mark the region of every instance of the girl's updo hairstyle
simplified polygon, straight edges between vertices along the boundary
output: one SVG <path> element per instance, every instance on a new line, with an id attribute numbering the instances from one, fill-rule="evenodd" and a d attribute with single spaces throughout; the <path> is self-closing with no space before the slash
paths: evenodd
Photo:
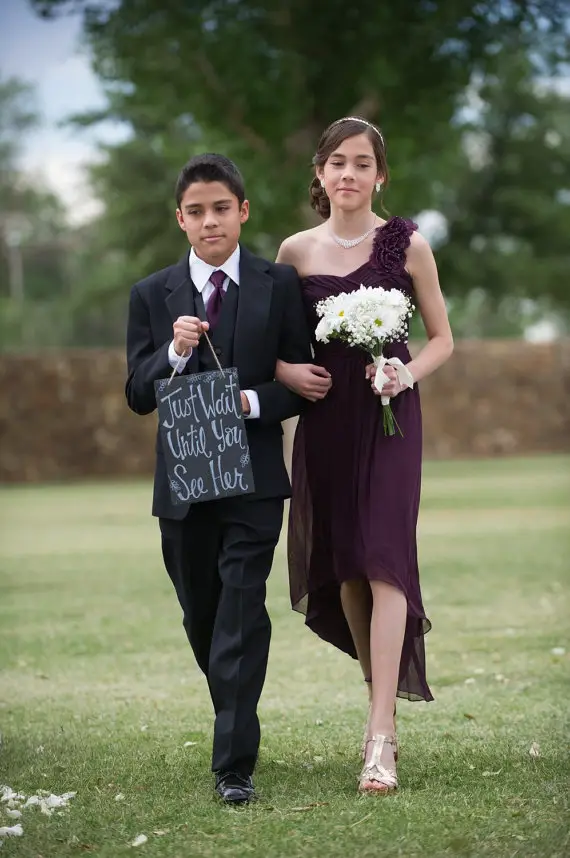
<path id="1" fill-rule="evenodd" d="M 330 156 L 346 139 L 365 133 L 373 148 L 377 166 L 377 172 L 383 176 L 383 190 L 388 186 L 389 174 L 386 156 L 386 149 L 384 139 L 379 129 L 367 120 L 360 117 L 346 117 L 332 123 L 322 134 L 317 147 L 317 151 L 312 160 L 314 167 L 323 167 Z M 317 176 L 315 175 L 309 188 L 311 200 L 311 207 L 316 210 L 323 219 L 329 219 L 331 211 L 329 199 Z"/>

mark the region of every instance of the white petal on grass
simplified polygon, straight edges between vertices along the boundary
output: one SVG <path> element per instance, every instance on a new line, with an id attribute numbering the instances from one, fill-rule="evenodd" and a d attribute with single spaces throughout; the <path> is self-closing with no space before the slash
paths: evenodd
<path id="1" fill-rule="evenodd" d="M 6 815 L 9 817 L 14 819 L 18 819 L 22 817 L 22 813 L 20 810 L 16 809 L 12 809 L 8 808 L 6 811 Z"/>
<path id="2" fill-rule="evenodd" d="M 142 733 L 148 730 L 149 729 L 149 725 L 142 725 L 140 729 Z"/>
<path id="3" fill-rule="evenodd" d="M 1 802 L 18 801 L 25 801 L 25 795 L 15 792 L 10 786 L 4 785 L 0 787 L 1 793 L 0 800 Z"/>
<path id="4" fill-rule="evenodd" d="M 500 683 L 508 683 L 509 679 L 502 674 L 496 674 L 495 676 L 495 680 Z"/>
<path id="5" fill-rule="evenodd" d="M 473 671 L 473 673 L 477 675 L 481 675 L 485 673 L 485 672 L 484 668 L 475 668 Z"/>
<path id="6" fill-rule="evenodd" d="M 560 657 L 565 655 L 566 651 L 564 647 L 555 647 L 551 649 L 551 653 L 552 655 Z"/>
<path id="7" fill-rule="evenodd" d="M 318 726 L 323 726 L 324 722 L 322 721 L 324 720 L 318 719 L 315 721 L 315 725 Z"/>
<path id="8" fill-rule="evenodd" d="M 68 807 L 69 801 L 76 796 L 76 792 L 67 792 L 61 795 L 57 795 L 43 790 L 38 790 L 38 793 L 29 797 L 23 807 L 39 806 L 40 812 L 46 815 L 52 815 L 56 809 L 63 809 Z"/>
<path id="9" fill-rule="evenodd" d="M 76 793 L 74 792 L 68 792 L 59 796 L 52 793 L 46 801 L 49 807 L 61 807 L 66 805 L 71 798 L 75 797 Z"/>
<path id="10" fill-rule="evenodd" d="M 51 816 L 53 814 L 54 810 L 54 809 L 48 806 L 45 800 L 41 799 L 39 803 L 39 808 L 41 813 L 47 816 Z"/>
<path id="11" fill-rule="evenodd" d="M 541 756 L 541 752 L 540 745 L 536 742 L 532 742 L 531 746 L 529 750 L 529 755 L 533 758 L 538 758 Z"/>
<path id="12" fill-rule="evenodd" d="M 468 685 L 475 684 L 476 682 L 475 678 L 471 677 L 465 679 L 464 684 Z"/>
<path id="13" fill-rule="evenodd" d="M 117 802 L 124 800 L 125 797 L 123 793 L 119 793 L 115 796 L 114 800 Z"/>
<path id="14" fill-rule="evenodd" d="M 185 748 L 194 746 L 198 744 L 199 743 L 191 741 L 187 741 L 183 744 Z"/>
<path id="15" fill-rule="evenodd" d="M 130 844 L 131 847 L 136 847 L 140 846 L 144 844 L 148 841 L 148 837 L 147 836 L 143 834 L 138 834 Z"/>
<path id="16" fill-rule="evenodd" d="M 19 836 L 23 836 L 23 828 L 21 824 L 19 824 L 9 827 L 0 827 L 0 837 Z"/>

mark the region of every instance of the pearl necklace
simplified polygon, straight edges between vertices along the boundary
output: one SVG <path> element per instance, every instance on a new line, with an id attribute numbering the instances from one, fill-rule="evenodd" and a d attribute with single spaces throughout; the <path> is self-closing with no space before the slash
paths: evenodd
<path id="1" fill-rule="evenodd" d="M 333 239 L 338 245 L 346 249 L 349 249 L 356 246 L 365 240 L 376 228 L 376 217 L 375 217 L 373 226 L 360 236 L 353 239 L 347 239 L 337 236 L 330 228 L 330 232 Z"/>

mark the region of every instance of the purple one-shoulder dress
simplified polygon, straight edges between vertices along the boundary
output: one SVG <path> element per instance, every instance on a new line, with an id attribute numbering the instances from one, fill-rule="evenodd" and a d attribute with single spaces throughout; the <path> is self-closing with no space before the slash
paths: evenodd
<path id="1" fill-rule="evenodd" d="M 381 399 L 373 393 L 364 371 L 371 358 L 365 352 L 336 341 L 325 344 L 314 341 L 315 363 L 328 368 L 334 383 L 327 397 L 309 406 L 299 420 L 294 442 L 292 472 L 293 493 L 288 524 L 288 554 L 292 608 L 306 614 L 306 624 L 323 639 L 356 658 L 356 650 L 341 606 L 340 584 L 353 578 L 386 581 L 403 592 L 407 600 L 407 619 L 399 675 L 398 696 L 412 700 L 433 700 L 426 678 L 424 636 L 431 626 L 422 604 L 417 557 L 416 530 L 420 497 L 422 449 L 422 427 L 419 391 L 416 384 L 390 401 L 403 435 L 384 436 Z M 316 302 L 329 296 L 356 290 L 362 285 L 399 289 L 413 297 L 413 281 L 405 269 L 406 251 L 416 224 L 402 218 L 393 217 L 375 231 L 371 256 L 365 264 L 346 276 L 312 275 L 302 280 L 304 299 L 312 332 L 317 327 Z M 404 341 L 384 347 L 386 357 L 398 357 L 406 364 L 411 357 Z"/>

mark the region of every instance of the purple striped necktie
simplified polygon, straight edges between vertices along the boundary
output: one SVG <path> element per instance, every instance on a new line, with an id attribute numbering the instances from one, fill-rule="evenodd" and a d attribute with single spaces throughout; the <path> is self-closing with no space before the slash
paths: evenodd
<path id="1" fill-rule="evenodd" d="M 206 310 L 207 317 L 211 329 L 215 328 L 219 320 L 224 296 L 223 284 L 226 278 L 225 272 L 221 270 L 215 270 L 211 275 L 209 279 L 214 288 L 214 290 L 208 300 Z"/>

